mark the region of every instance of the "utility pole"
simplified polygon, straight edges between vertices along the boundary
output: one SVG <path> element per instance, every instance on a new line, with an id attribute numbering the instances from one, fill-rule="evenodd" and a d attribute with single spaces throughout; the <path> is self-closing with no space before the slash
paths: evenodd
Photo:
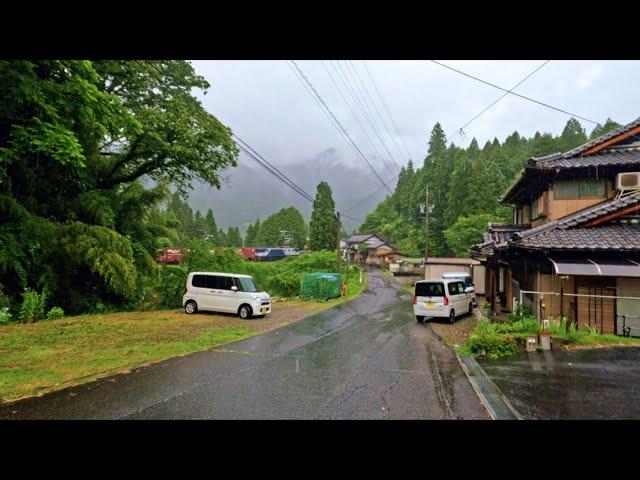
<path id="1" fill-rule="evenodd" d="M 425 197 L 425 235 L 424 268 L 424 278 L 427 279 L 427 270 L 428 248 L 428 226 L 429 204 L 429 200 L 428 185 L 427 187 Z"/>
<path id="2" fill-rule="evenodd" d="M 336 252 L 337 258 L 336 263 L 337 273 L 340 273 L 340 219 L 340 213 L 336 211 L 336 227 L 337 231 L 336 248 Z"/>

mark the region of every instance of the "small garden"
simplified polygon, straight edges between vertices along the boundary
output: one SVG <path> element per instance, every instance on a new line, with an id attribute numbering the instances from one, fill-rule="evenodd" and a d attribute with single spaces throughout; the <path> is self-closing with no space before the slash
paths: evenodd
<path id="1" fill-rule="evenodd" d="M 582 347 L 591 348 L 612 345 L 640 345 L 640 339 L 636 338 L 623 337 L 611 334 L 601 334 L 595 329 L 587 327 L 578 330 L 575 323 L 563 317 L 553 318 L 543 322 L 538 321 L 530 312 L 521 310 L 509 317 L 508 321 L 494 322 L 485 317 L 480 320 L 466 343 L 457 349 L 460 354 L 491 359 L 514 355 L 527 350 L 527 343 L 530 350 L 539 350 Z"/>

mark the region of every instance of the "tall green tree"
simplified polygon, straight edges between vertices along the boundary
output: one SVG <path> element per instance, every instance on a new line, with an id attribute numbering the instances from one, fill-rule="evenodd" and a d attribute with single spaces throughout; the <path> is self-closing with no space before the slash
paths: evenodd
<path id="1" fill-rule="evenodd" d="M 215 218 L 211 209 L 208 209 L 206 215 L 204 219 L 204 232 L 210 242 L 217 246 L 218 242 L 218 229 L 217 224 Z"/>
<path id="2" fill-rule="evenodd" d="M 140 293 L 141 282 L 152 273 L 157 238 L 166 237 L 174 216 L 159 217 L 157 207 L 167 199 L 169 182 L 181 193 L 186 193 L 195 178 L 216 186 L 220 185 L 219 170 L 236 164 L 238 151 L 229 129 L 204 109 L 194 92 L 208 89 L 210 84 L 185 61 L 162 61 L 2 60 L 0 64 L 0 240 L 0 252 L 11 252 L 8 260 L 0 253 L 0 283 L 12 301 L 19 301 L 23 287 L 46 289 L 52 299 L 70 313 L 79 313 L 105 303 L 119 307 L 132 304 Z M 151 179 L 155 187 L 144 186 L 143 179 Z"/>
<path id="3" fill-rule="evenodd" d="M 338 231 L 337 230 L 335 204 L 329 184 L 323 181 L 318 184 L 315 198 L 313 203 L 313 207 L 310 224 L 309 245 L 311 250 L 334 250 L 336 247 Z"/>
<path id="4" fill-rule="evenodd" d="M 257 246 L 257 239 L 258 233 L 260 229 L 260 222 L 258 218 L 255 223 L 256 224 L 249 225 L 247 229 L 245 240 L 245 245 L 253 247 Z"/>
<path id="5" fill-rule="evenodd" d="M 238 227 L 229 227 L 227 231 L 226 240 L 226 246 L 233 247 L 243 247 L 243 240 Z"/>
<path id="6" fill-rule="evenodd" d="M 287 207 L 269 216 L 261 223 L 256 222 L 258 230 L 255 242 L 261 246 L 283 246 L 288 243 L 291 247 L 303 248 L 305 244 L 307 235 L 307 228 L 303 216 L 298 210 L 293 207 Z"/>

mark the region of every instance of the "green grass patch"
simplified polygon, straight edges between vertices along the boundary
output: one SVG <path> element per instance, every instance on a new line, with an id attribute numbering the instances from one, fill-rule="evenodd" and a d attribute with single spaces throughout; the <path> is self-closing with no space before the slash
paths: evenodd
<path id="1" fill-rule="evenodd" d="M 318 311 L 340 304 L 359 295 L 366 286 L 367 278 L 365 273 L 360 284 L 358 274 L 350 274 L 346 285 L 347 295 L 327 301 L 304 300 L 295 298 L 274 304 L 274 313 L 264 319 L 242 320 L 237 317 L 205 314 L 189 316 L 178 310 L 83 315 L 25 324 L 16 323 L 0 326 L 0 399 L 10 400 L 60 389 L 131 369 L 142 365 L 244 339 L 286 324 Z"/>
<path id="2" fill-rule="evenodd" d="M 518 341 L 524 341 L 526 337 L 539 334 L 541 330 L 541 324 L 533 317 L 513 317 L 511 322 L 493 322 L 484 318 L 478 323 L 466 343 L 457 349 L 459 353 L 475 357 L 484 356 L 490 359 L 494 359 L 519 353 Z M 594 329 L 586 328 L 578 330 L 573 322 L 569 322 L 565 317 L 557 319 L 550 319 L 549 328 L 552 338 L 560 339 L 569 345 L 580 346 L 588 348 L 595 348 L 603 346 L 611 346 L 640 345 L 640 339 L 625 337 L 609 334 L 600 334 Z"/>

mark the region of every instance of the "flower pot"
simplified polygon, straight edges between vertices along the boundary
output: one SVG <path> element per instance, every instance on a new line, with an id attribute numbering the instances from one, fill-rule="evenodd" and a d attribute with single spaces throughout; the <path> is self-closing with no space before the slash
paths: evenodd
<path id="1" fill-rule="evenodd" d="M 564 339 L 554 337 L 551 339 L 551 343 L 552 351 L 560 351 L 566 343 Z"/>
<path id="2" fill-rule="evenodd" d="M 527 336 L 526 339 L 526 351 L 529 352 L 534 352 L 537 350 L 538 342 L 538 337 L 536 336 Z"/>
<path id="3" fill-rule="evenodd" d="M 550 332 L 544 331 L 543 331 L 539 333 L 539 340 L 543 351 L 550 350 L 551 348 L 551 336 Z"/>

